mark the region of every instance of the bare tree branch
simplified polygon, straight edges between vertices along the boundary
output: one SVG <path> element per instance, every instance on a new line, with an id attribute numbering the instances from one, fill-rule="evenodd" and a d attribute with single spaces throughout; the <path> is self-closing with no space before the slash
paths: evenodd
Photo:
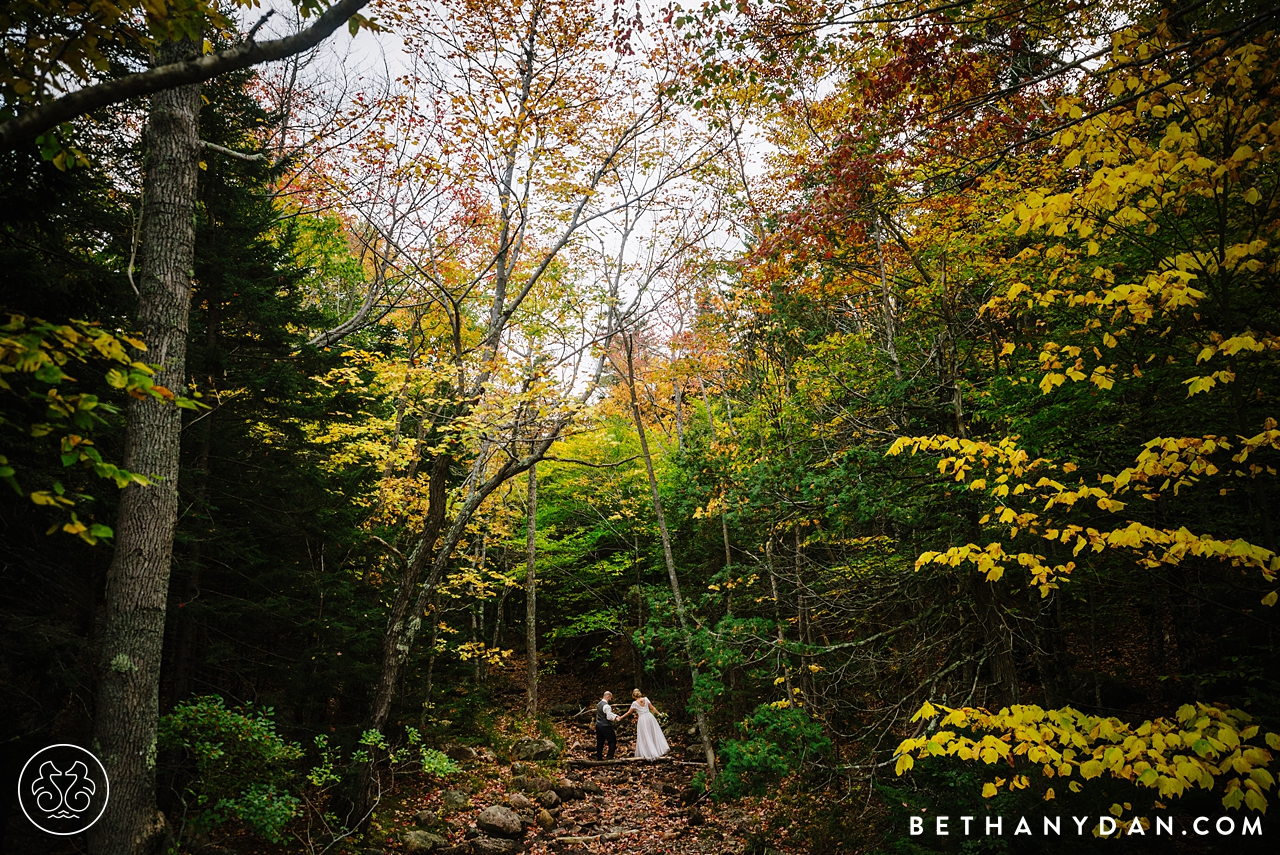
<path id="1" fill-rule="evenodd" d="M 27 110 L 15 118 L 0 124 L 0 149 L 12 149 L 69 120 L 94 110 L 134 98 L 185 85 L 203 82 L 221 74 L 288 57 L 315 47 L 367 4 L 370 0 L 338 0 L 309 27 L 291 36 L 259 43 L 250 38 L 235 47 L 193 59 L 160 66 L 112 80 L 88 86 Z"/>

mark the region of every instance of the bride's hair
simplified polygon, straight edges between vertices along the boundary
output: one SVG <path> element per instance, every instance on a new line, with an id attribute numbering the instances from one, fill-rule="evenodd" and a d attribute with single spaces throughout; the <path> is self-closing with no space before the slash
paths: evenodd
<path id="1" fill-rule="evenodd" d="M 642 697 L 642 693 L 640 689 L 636 688 L 631 692 L 633 699 L 638 699 Z"/>

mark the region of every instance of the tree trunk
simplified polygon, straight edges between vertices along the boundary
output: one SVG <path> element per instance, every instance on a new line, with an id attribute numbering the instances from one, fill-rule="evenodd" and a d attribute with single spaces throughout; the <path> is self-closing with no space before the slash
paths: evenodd
<path id="1" fill-rule="evenodd" d="M 468 608 L 470 619 L 470 635 L 469 640 L 474 651 L 476 643 L 479 639 L 477 632 L 478 613 L 482 616 L 482 604 L 477 600 Z M 473 685 L 479 686 L 482 679 L 482 669 L 483 655 L 475 655 L 473 659 L 472 671 Z M 475 596 L 473 589 L 473 597 Z"/>
<path id="2" fill-rule="evenodd" d="M 192 545 L 188 570 L 175 596 L 177 607 L 172 610 L 175 629 L 173 635 L 174 651 L 171 657 L 172 673 L 168 703 L 175 705 L 184 702 L 190 693 L 190 669 L 198 628 L 197 624 L 199 609 L 184 609 L 199 597 L 204 557 L 204 543 L 210 532 L 211 517 L 207 501 L 207 487 L 210 474 L 210 463 L 212 424 L 215 413 L 209 412 L 203 420 L 201 440 L 195 475 L 199 480 L 192 492 L 196 515 L 205 525 L 205 529 Z"/>
<path id="3" fill-rule="evenodd" d="M 446 519 L 447 479 L 452 459 L 450 455 L 442 452 L 434 459 L 428 483 L 428 511 L 423 533 L 415 547 L 411 552 L 400 580 L 388 619 L 388 627 L 383 640 L 382 658 L 383 664 L 367 729 L 381 730 L 388 717 L 399 673 L 399 667 L 389 667 L 387 663 L 397 663 L 408 654 L 406 630 L 412 626 L 414 635 L 423 615 L 416 613 L 410 614 L 411 606 L 418 593 L 418 585 L 424 571 L 434 557 L 434 550 Z"/>
<path id="4" fill-rule="evenodd" d="M 681 380 L 677 378 L 675 382 L 674 396 L 675 414 L 677 437 L 677 447 L 682 453 L 685 447 L 684 436 L 683 409 L 683 392 Z"/>
<path id="5" fill-rule="evenodd" d="M 779 590 L 773 562 L 773 540 L 771 535 L 766 542 L 766 566 L 768 570 L 770 579 L 776 628 L 776 654 L 777 668 L 782 671 L 788 705 L 795 705 L 795 693 L 791 678 L 790 655 L 785 649 L 785 642 L 784 625 L 782 617 Z"/>
<path id="6" fill-rule="evenodd" d="M 682 638 L 689 664 L 694 694 L 698 691 L 699 673 L 693 649 L 693 642 L 676 569 L 669 535 L 662 506 L 651 455 L 638 399 L 636 394 L 632 345 L 630 338 L 627 342 L 627 378 L 632 413 L 636 428 L 650 488 L 653 507 L 657 519 L 665 563 L 669 578 Z M 716 771 L 715 753 L 711 742 L 705 708 L 695 699 L 695 716 L 701 741 L 706 758 L 710 778 L 714 779 Z"/>
<path id="7" fill-rule="evenodd" d="M 525 629 L 526 633 L 527 701 L 527 713 L 530 718 L 536 717 L 538 709 L 538 668 L 536 588 L 536 524 L 537 502 L 537 477 L 535 464 L 528 469 L 528 514 L 527 537 L 526 602 L 526 612 Z"/>
<path id="8" fill-rule="evenodd" d="M 121 494 L 114 555 L 107 579 L 105 619 L 100 654 L 94 741 L 110 778 L 112 793 L 106 813 L 90 832 L 90 850 L 97 855 L 136 855 L 153 852 L 163 843 L 164 823 L 156 808 L 155 773 L 159 678 L 174 530 L 178 507 L 177 485 L 182 417 L 177 407 L 151 398 L 129 402 L 124 468 L 150 476 L 153 485 L 127 487 Z M 179 392 L 184 384 L 188 316 L 194 259 L 194 217 L 200 146 L 198 128 L 200 86 L 191 84 L 152 96 L 147 123 L 141 242 L 142 255 L 138 326 L 149 350 L 140 358 L 161 364 L 156 383 Z M 193 53 L 190 41 L 163 44 L 156 63 L 181 61 Z"/>
<path id="9" fill-rule="evenodd" d="M 184 609 L 199 598 L 203 565 L 206 560 L 204 545 L 213 532 L 213 524 L 208 502 L 208 488 L 211 471 L 211 449 L 217 409 L 215 405 L 199 419 L 199 448 L 194 474 L 195 484 L 186 484 L 193 501 L 192 513 L 202 522 L 202 530 L 192 546 L 187 573 L 173 599 L 169 612 L 175 628 L 172 636 L 173 650 L 169 656 L 170 666 L 169 698 L 163 698 L 171 706 L 185 701 L 190 693 L 190 671 L 198 628 L 200 608 Z M 210 354 L 217 348 L 221 322 L 218 293 L 206 294 L 207 310 L 205 336 L 205 347 Z M 210 376 L 205 378 L 209 388 L 216 388 L 216 379 Z"/>
<path id="10" fill-rule="evenodd" d="M 434 667 L 436 659 L 436 649 L 438 641 L 440 618 L 438 597 L 433 597 L 427 613 L 431 620 L 431 630 L 428 647 L 429 652 L 427 662 L 423 700 L 420 716 L 420 727 L 425 727 L 428 716 L 432 706 L 431 700 L 433 689 Z"/>
<path id="11" fill-rule="evenodd" d="M 881 229 L 878 222 L 876 228 L 876 242 L 878 254 L 882 307 L 885 329 L 885 348 L 896 380 L 900 383 L 903 378 L 901 366 L 896 348 L 896 327 L 893 311 L 892 298 L 887 278 L 885 258 Z"/>

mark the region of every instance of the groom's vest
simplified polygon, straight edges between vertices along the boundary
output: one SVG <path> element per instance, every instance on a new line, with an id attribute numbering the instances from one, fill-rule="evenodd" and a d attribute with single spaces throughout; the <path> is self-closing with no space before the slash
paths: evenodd
<path id="1" fill-rule="evenodd" d="M 597 728 L 602 727 L 611 727 L 612 723 L 605 714 L 604 709 L 607 702 L 603 699 L 598 702 L 596 709 L 596 718 L 595 720 Z"/>

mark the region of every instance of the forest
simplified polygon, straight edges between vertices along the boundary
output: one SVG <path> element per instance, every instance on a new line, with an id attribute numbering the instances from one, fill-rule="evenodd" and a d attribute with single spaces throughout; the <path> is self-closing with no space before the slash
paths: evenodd
<path id="1" fill-rule="evenodd" d="M 6 0 L 0 16 L 0 477 L 0 852 L 104 855 L 809 855 L 881 853 L 1271 852 L 1280 732 L 1280 9 L 1265 0 L 306 0 Z M 626 712 L 634 690 L 653 704 L 614 725 L 619 749 L 597 759 L 603 693 Z M 633 756 L 638 730 L 658 722 L 671 746 L 657 761 Z"/>

